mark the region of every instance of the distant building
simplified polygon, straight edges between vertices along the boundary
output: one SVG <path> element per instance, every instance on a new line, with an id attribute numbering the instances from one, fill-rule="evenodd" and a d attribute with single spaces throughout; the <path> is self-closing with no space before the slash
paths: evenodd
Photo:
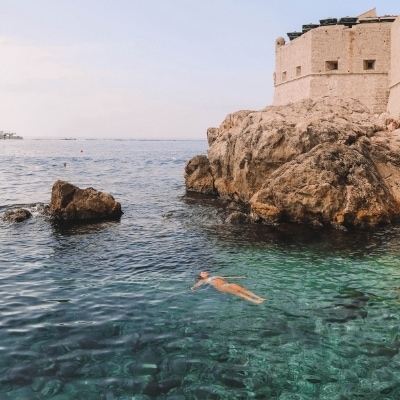
<path id="1" fill-rule="evenodd" d="M 369 108 L 371 112 L 379 114 L 388 111 L 393 117 L 400 118 L 400 17 L 396 16 L 377 17 L 375 8 L 355 18 L 346 17 L 338 20 L 334 18 L 323 20 L 317 25 L 311 24 L 303 26 L 302 32 L 287 33 L 291 41 L 287 43 L 283 37 L 277 38 L 275 52 L 274 94 L 273 105 L 281 105 L 307 98 L 316 98 L 328 95 L 358 99 Z"/>

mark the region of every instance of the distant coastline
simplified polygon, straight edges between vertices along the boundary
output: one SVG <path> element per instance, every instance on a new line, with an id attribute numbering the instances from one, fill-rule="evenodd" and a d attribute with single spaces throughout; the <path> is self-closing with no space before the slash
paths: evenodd
<path id="1" fill-rule="evenodd" d="M 20 140 L 24 138 L 20 136 L 19 136 L 14 132 L 0 131 L 0 139 L 18 139 Z"/>

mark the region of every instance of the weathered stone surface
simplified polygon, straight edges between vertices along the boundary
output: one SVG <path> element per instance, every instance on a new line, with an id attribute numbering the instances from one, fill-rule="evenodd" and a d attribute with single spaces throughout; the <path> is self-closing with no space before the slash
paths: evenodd
<path id="1" fill-rule="evenodd" d="M 52 190 L 50 208 L 49 212 L 52 219 L 57 220 L 71 221 L 102 220 L 118 219 L 122 216 L 121 204 L 114 199 L 112 195 L 98 191 L 92 188 L 82 189 L 65 181 L 57 180 L 54 184 Z"/>
<path id="2" fill-rule="evenodd" d="M 303 222 L 319 225 L 329 224 L 341 228 L 348 226 L 368 226 L 390 222 L 399 217 L 400 205 L 400 131 L 391 129 L 397 124 L 390 121 L 391 127 L 388 131 L 385 118 L 377 119 L 359 101 L 325 97 L 317 100 L 307 100 L 282 106 L 271 106 L 256 112 L 242 111 L 229 115 L 219 127 L 208 129 L 208 156 L 210 172 L 216 193 L 221 197 L 249 204 L 252 219 L 273 223 L 282 221 Z M 186 180 L 188 191 L 202 186 L 196 186 L 197 163 L 187 164 L 192 166 L 190 186 Z M 207 165 L 206 160 L 202 159 L 202 165 Z"/>
<path id="3" fill-rule="evenodd" d="M 270 177 L 250 200 L 252 212 L 267 221 L 274 222 L 284 219 L 297 222 L 305 222 L 314 224 L 351 225 L 364 226 L 390 222 L 391 216 L 396 210 L 396 203 L 388 188 L 380 177 L 374 163 L 360 151 L 341 144 L 320 144 L 307 153 L 286 164 L 272 173 Z"/>
<path id="4" fill-rule="evenodd" d="M 234 211 L 230 214 L 229 214 L 225 221 L 227 223 L 235 225 L 241 225 L 249 222 L 249 217 L 245 213 L 238 211 Z"/>
<path id="5" fill-rule="evenodd" d="M 209 161 L 207 157 L 203 155 L 199 155 L 194 157 L 186 163 L 185 168 L 185 174 L 184 174 L 186 186 L 188 190 L 193 191 L 204 193 L 215 193 L 213 178 L 210 167 Z"/>
<path id="6" fill-rule="evenodd" d="M 10 210 L 5 212 L 2 217 L 3 220 L 9 222 L 21 222 L 31 217 L 32 215 L 30 211 L 26 209 L 20 208 L 12 210 Z"/>

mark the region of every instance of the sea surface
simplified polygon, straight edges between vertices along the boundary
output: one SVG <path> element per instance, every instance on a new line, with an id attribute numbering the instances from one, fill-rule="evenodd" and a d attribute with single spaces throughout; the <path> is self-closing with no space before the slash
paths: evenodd
<path id="1" fill-rule="evenodd" d="M 227 204 L 215 198 L 186 194 L 183 175 L 185 162 L 194 155 L 207 153 L 207 141 L 65 140 L 0 140 L 0 214 L 19 206 L 32 210 L 33 218 L 18 224 L 0 221 L 0 399 L 106 400 L 121 399 L 341 399 L 400 399 L 400 226 L 394 226 L 368 231 L 342 232 L 295 226 L 229 225 L 224 222 Z M 52 185 L 59 178 L 83 188 L 90 187 L 112 194 L 121 204 L 124 213 L 120 221 L 75 225 L 58 225 L 50 222 L 40 213 L 44 205 L 49 204 Z M 189 290 L 202 269 L 214 275 L 245 277 L 231 279 L 268 300 L 259 306 L 204 285 L 193 292 Z"/>

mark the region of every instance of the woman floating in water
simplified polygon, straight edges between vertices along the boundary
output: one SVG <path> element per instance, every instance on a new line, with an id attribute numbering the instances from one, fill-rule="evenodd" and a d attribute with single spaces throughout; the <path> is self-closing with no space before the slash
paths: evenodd
<path id="1" fill-rule="evenodd" d="M 193 286 L 191 288 L 192 291 L 204 283 L 208 283 L 215 287 L 217 290 L 233 294 L 256 304 L 260 304 L 267 299 L 261 297 L 256 295 L 250 291 L 237 284 L 227 282 L 223 277 L 215 276 L 211 278 L 207 272 L 202 271 L 199 275 L 199 281 Z"/>

